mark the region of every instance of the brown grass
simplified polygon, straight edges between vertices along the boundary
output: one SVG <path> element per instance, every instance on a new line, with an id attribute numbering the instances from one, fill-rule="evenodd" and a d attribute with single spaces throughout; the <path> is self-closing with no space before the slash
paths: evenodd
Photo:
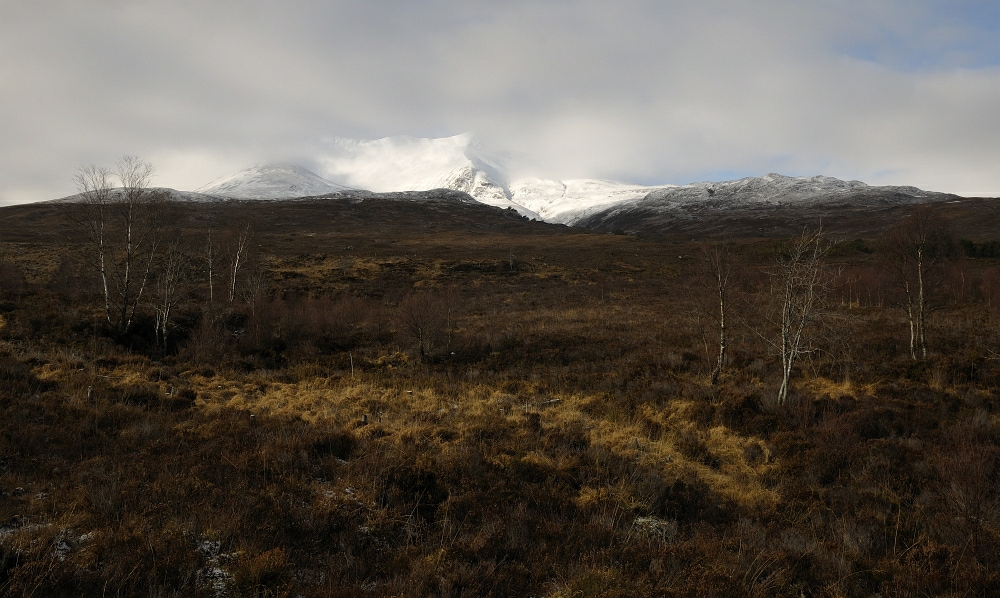
<path id="1" fill-rule="evenodd" d="M 0 294 L 0 593 L 5 595 L 308 596 L 689 596 L 833 596 L 988 595 L 999 580 L 998 473 L 1000 363 L 990 357 L 1000 341 L 989 293 L 970 290 L 936 295 L 928 362 L 909 361 L 900 310 L 858 299 L 830 304 L 831 316 L 797 371 L 790 405 L 773 406 L 777 366 L 757 334 L 767 329 L 752 311 L 737 314 L 730 360 L 718 386 L 709 384 L 713 335 L 692 244 L 580 233 L 500 216 L 451 224 L 432 209 L 404 214 L 424 231 L 413 235 L 347 206 L 341 220 L 282 213 L 260 238 L 273 289 L 262 307 L 208 305 L 203 283 L 192 269 L 168 351 L 152 346 L 148 321 L 126 339 L 106 336 L 97 298 L 49 265 L 66 248 L 24 238 L 15 262 L 33 273 L 19 291 Z M 854 271 L 852 297 L 874 297 L 857 280 L 881 289 L 875 255 L 846 249 L 837 257 Z M 759 277 L 773 242 L 741 244 L 746 294 L 762 292 Z M 425 319 L 435 340 L 421 352 L 402 307 L 408 303 L 441 316 Z M 969 272 L 988 272 L 994 263 L 976 260 Z"/>

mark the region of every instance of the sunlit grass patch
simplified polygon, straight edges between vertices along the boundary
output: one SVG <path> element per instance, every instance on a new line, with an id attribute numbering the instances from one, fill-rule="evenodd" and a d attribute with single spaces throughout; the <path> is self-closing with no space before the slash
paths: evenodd
<path id="1" fill-rule="evenodd" d="M 835 381 L 824 377 L 809 377 L 799 379 L 795 387 L 801 391 L 806 392 L 817 397 L 826 397 L 835 400 L 846 398 L 856 398 L 860 392 L 867 392 L 867 389 L 858 387 L 855 383 L 850 380 Z"/>

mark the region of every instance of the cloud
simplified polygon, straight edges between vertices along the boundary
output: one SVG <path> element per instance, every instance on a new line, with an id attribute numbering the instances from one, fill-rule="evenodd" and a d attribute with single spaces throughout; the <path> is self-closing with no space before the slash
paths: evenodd
<path id="1" fill-rule="evenodd" d="M 450 0 L 306 1 L 91 1 L 27 3 L 0 0 L 4 16 L 0 30 L 0 202 L 37 201 L 71 193 L 74 168 L 91 162 L 110 164 L 122 153 L 137 153 L 158 165 L 157 184 L 190 189 L 256 162 L 275 159 L 307 164 L 322 152 L 324 138 L 443 137 L 471 131 L 497 151 L 514 155 L 530 174 L 555 177 L 595 176 L 647 182 L 687 183 L 717 174 L 824 174 L 874 183 L 911 184 L 935 190 L 1000 195 L 999 137 L 1000 61 L 1000 10 L 982 2 L 784 0 L 687 2 L 624 0 L 460 1 Z"/>

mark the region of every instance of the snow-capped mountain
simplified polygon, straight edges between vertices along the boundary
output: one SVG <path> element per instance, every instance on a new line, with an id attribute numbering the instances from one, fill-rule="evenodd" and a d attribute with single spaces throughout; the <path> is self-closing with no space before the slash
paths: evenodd
<path id="1" fill-rule="evenodd" d="M 925 202 L 958 199 L 955 195 L 925 191 L 909 186 L 871 186 L 858 181 L 847 181 L 825 176 L 797 177 L 770 174 L 762 177 L 751 177 L 725 182 L 706 182 L 655 190 L 640 198 L 618 203 L 604 209 L 595 210 L 573 222 L 577 225 L 603 231 L 678 233 L 714 230 L 713 234 L 792 234 L 805 223 L 834 222 L 858 233 L 881 234 L 879 228 L 889 226 L 906 206 Z"/>
<path id="2" fill-rule="evenodd" d="M 322 174 L 352 187 L 378 192 L 417 191 L 444 188 L 465 192 L 481 202 L 503 208 L 513 208 L 527 216 L 537 218 L 536 214 L 522 205 L 512 201 L 503 163 L 484 154 L 472 135 L 464 134 L 446 138 L 432 139 L 401 136 L 366 141 L 337 138 L 327 142 L 327 150 L 319 159 Z"/>
<path id="3" fill-rule="evenodd" d="M 235 199 L 280 199 L 319 195 L 348 190 L 349 188 L 329 181 L 303 168 L 287 164 L 258 164 L 232 175 L 223 177 L 195 190 L 195 193 Z"/>
<path id="4" fill-rule="evenodd" d="M 509 161 L 487 154 L 471 133 L 438 139 L 395 137 L 364 141 L 337 138 L 327 141 L 321 153 L 315 159 L 320 175 L 293 165 L 258 165 L 201 187 L 195 192 L 217 197 L 247 199 L 283 199 L 343 192 L 405 193 L 445 189 L 461 192 L 484 204 L 516 210 L 524 216 L 554 223 L 590 225 L 608 218 L 621 219 L 627 212 L 664 213 L 679 209 L 689 212 L 705 209 L 744 208 L 790 205 L 804 206 L 847 198 L 857 205 L 889 199 L 893 201 L 919 201 L 947 196 L 910 187 L 873 187 L 859 181 L 845 181 L 826 176 L 792 177 L 775 174 L 722 182 L 706 182 L 677 185 L 647 186 L 595 179 L 554 180 L 528 177 L 513 177 Z"/>
<path id="5" fill-rule="evenodd" d="M 319 159 L 322 174 L 330 179 L 353 187 L 381 191 L 424 190 L 446 188 L 466 192 L 480 202 L 504 208 L 514 208 L 524 215 L 554 223 L 575 224 L 611 209 L 640 206 L 661 209 L 690 202 L 723 202 L 758 205 L 822 201 L 853 194 L 894 194 L 917 198 L 933 195 L 912 187 L 871 187 L 859 181 L 844 181 L 830 177 L 790 177 L 774 174 L 723 182 L 707 182 L 678 185 L 647 186 L 595 179 L 554 180 L 530 177 L 514 178 L 505 161 L 488 155 L 471 134 L 438 139 L 392 137 L 371 141 L 336 139 L 328 142 L 326 154 Z"/>
<path id="6" fill-rule="evenodd" d="M 640 198 L 653 190 L 667 187 L 648 187 L 602 180 L 586 179 L 562 181 L 533 178 L 511 178 L 506 160 L 487 154 L 471 133 L 447 138 L 431 139 L 407 137 L 391 137 L 370 141 L 335 139 L 328 143 L 328 152 L 320 160 L 324 176 L 351 186 L 376 191 L 424 190 L 436 188 L 447 188 L 466 192 L 480 202 L 503 208 L 514 208 L 523 215 L 547 221 L 568 224 L 593 212 L 626 200 Z"/>
<path id="7" fill-rule="evenodd" d="M 682 203 L 686 202 L 725 201 L 735 204 L 801 204 L 819 201 L 828 201 L 849 195 L 892 194 L 909 196 L 916 198 L 940 196 L 945 194 L 924 191 L 915 187 L 901 186 L 871 186 L 859 181 L 845 181 L 827 176 L 793 177 L 773 173 L 760 177 L 750 177 L 724 182 L 704 182 L 653 190 L 643 199 L 653 201 Z"/>

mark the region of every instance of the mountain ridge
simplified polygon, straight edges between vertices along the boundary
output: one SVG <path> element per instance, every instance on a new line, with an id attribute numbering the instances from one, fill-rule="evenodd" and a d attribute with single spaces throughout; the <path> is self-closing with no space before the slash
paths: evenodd
<path id="1" fill-rule="evenodd" d="M 856 180 L 846 181 L 829 176 L 793 177 L 774 173 L 728 181 L 649 186 L 597 179 L 573 179 L 562 181 L 529 177 L 507 181 L 500 164 L 483 159 L 468 150 L 468 139 L 450 137 L 444 151 L 420 139 L 410 138 L 405 142 L 416 147 L 414 162 L 409 162 L 384 140 L 373 142 L 356 142 L 354 146 L 368 148 L 339 166 L 341 175 L 354 169 L 349 182 L 376 182 L 365 190 L 331 182 L 303 168 L 286 165 L 257 165 L 199 188 L 195 198 L 284 199 L 346 194 L 362 199 L 370 194 L 398 193 L 397 197 L 439 189 L 446 189 L 465 194 L 471 199 L 494 207 L 515 209 L 523 216 L 552 223 L 593 227 L 610 218 L 618 222 L 635 220 L 628 213 L 641 213 L 646 221 L 656 214 L 679 213 L 688 215 L 725 209 L 752 210 L 785 206 L 802 208 L 849 199 L 853 206 L 886 201 L 905 202 L 952 198 L 956 195 L 925 191 L 911 186 L 871 186 Z"/>
<path id="2" fill-rule="evenodd" d="M 318 161 L 326 178 L 355 187 L 383 191 L 417 190 L 443 187 L 463 191 L 482 203 L 516 210 L 525 216 L 553 223 L 575 225 L 605 211 L 625 206 L 630 209 L 639 205 L 667 211 L 688 203 L 721 200 L 743 206 L 825 201 L 851 193 L 864 196 L 888 195 L 930 199 L 956 196 L 931 192 L 907 186 L 870 186 L 860 181 L 846 181 L 827 176 L 791 177 L 774 173 L 729 181 L 690 183 L 686 185 L 641 185 L 601 179 L 578 179 L 556 180 L 514 174 L 525 169 L 512 166 L 512 161 L 487 154 L 474 135 L 468 133 L 444 138 L 388 137 L 370 141 L 335 139 L 327 142 L 327 152 Z"/>
<path id="3" fill-rule="evenodd" d="M 592 213 L 576 221 L 574 225 L 603 232 L 623 232 L 631 234 L 709 232 L 714 235 L 759 236 L 789 236 L 800 232 L 803 224 L 830 226 L 830 232 L 878 236 L 911 205 L 929 202 L 948 204 L 967 199 L 951 194 L 931 192 L 908 186 L 870 186 L 858 181 L 843 181 L 830 177 L 789 177 L 771 174 L 764 177 L 752 177 L 720 183 L 699 183 L 672 190 L 651 193 L 639 200 L 623 202 Z"/>
<path id="4" fill-rule="evenodd" d="M 653 224 L 712 217 L 725 210 L 754 211 L 787 207 L 804 210 L 845 201 L 854 207 L 952 198 L 958 196 L 926 191 L 910 186 L 871 186 L 856 180 L 847 181 L 827 176 L 792 177 L 775 173 L 720 182 L 705 181 L 683 185 L 641 185 L 601 179 L 577 179 L 557 180 L 526 176 L 511 176 L 520 170 L 508 159 L 487 154 L 473 135 L 463 134 L 445 138 L 389 137 L 369 141 L 344 139 L 325 140 L 325 148 L 314 161 L 319 174 L 295 164 L 261 163 L 215 180 L 191 192 L 169 191 L 168 196 L 182 201 L 249 200 L 278 200 L 327 196 L 350 197 L 360 200 L 381 195 L 403 199 L 419 199 L 422 192 L 445 189 L 462 195 L 461 201 L 474 201 L 495 207 L 513 209 L 523 216 L 555 224 L 576 225 L 600 229 L 650 228 Z"/>

